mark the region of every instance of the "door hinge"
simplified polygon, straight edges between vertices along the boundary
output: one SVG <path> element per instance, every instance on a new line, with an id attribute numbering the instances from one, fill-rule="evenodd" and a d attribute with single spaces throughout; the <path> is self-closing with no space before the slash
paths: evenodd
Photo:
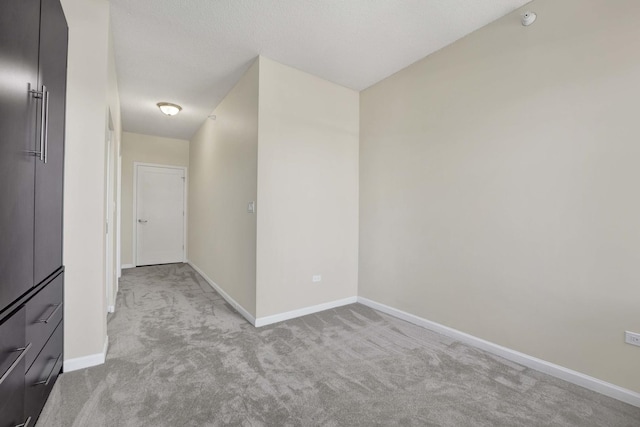
<path id="1" fill-rule="evenodd" d="M 109 222 L 105 223 L 105 233 L 108 234 L 109 230 L 109 225 L 108 223 Z"/>

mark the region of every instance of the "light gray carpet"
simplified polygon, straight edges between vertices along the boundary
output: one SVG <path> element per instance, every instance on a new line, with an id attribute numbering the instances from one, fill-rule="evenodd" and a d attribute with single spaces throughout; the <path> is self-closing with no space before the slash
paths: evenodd
<path id="1" fill-rule="evenodd" d="M 61 375 L 37 427 L 162 426 L 513 426 L 640 426 L 640 409 L 597 394 L 496 357 L 421 328 L 356 304 L 257 329 L 246 322 L 189 266 L 180 264 L 126 270 L 122 279 L 116 312 L 109 320 L 110 349 L 105 365 Z"/>

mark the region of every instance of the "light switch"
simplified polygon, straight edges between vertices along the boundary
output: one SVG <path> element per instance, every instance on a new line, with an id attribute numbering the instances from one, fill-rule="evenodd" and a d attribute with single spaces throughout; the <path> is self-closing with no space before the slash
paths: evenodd
<path id="1" fill-rule="evenodd" d="M 253 201 L 249 201 L 247 207 L 247 212 L 250 213 L 255 213 L 255 202 Z"/>

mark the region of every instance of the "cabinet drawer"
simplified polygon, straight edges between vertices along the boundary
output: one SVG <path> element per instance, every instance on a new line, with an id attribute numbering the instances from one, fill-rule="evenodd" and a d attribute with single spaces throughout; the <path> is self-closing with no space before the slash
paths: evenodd
<path id="1" fill-rule="evenodd" d="M 26 416 L 31 417 L 33 421 L 37 420 L 46 400 L 50 393 L 62 367 L 63 361 L 63 321 L 58 326 L 51 337 L 26 373 L 24 380 L 25 382 L 25 402 L 24 407 Z"/>
<path id="2" fill-rule="evenodd" d="M 0 325 L 0 427 L 6 427 L 18 425 L 24 421 L 23 415 L 25 358 L 32 349 L 24 347 L 25 343 L 24 331 L 25 312 L 24 306 Z"/>
<path id="3" fill-rule="evenodd" d="M 25 419 L 23 411 L 24 405 L 24 385 L 25 379 L 24 375 L 25 361 L 23 357 L 17 363 L 12 371 L 5 376 L 3 381 L 0 385 L 0 427 L 12 427 L 23 423 Z"/>
<path id="4" fill-rule="evenodd" d="M 25 347 L 25 335 L 24 331 L 25 319 L 25 308 L 23 306 L 0 324 L 0 377 L 3 376 L 13 363 L 22 353 L 15 349 Z M 34 350 L 31 348 L 24 357 L 25 357 Z"/>
<path id="5" fill-rule="evenodd" d="M 63 317 L 63 290 L 64 274 L 60 274 L 32 298 L 26 303 L 26 341 L 31 342 L 33 347 L 26 358 L 27 368 L 29 368 Z"/>

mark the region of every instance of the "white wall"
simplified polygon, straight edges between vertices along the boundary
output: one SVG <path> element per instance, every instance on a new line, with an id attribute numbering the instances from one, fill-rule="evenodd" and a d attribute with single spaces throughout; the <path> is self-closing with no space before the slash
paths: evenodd
<path id="1" fill-rule="evenodd" d="M 109 106 L 119 127 L 117 98 L 114 94 L 113 77 L 110 84 L 108 57 L 109 33 L 109 3 L 105 0 L 62 0 L 62 4 L 69 26 L 69 40 L 65 161 L 64 225 L 65 303 L 65 361 L 102 353 L 106 337 L 105 249 L 105 236 L 104 232 L 105 216 L 105 135 L 107 111 Z"/>
<path id="2" fill-rule="evenodd" d="M 105 163 L 105 166 L 111 169 L 108 176 L 110 180 L 108 187 L 109 191 L 107 197 L 108 202 L 105 206 L 105 215 L 107 215 L 107 211 L 111 210 L 111 222 L 108 227 L 109 233 L 111 253 L 106 255 L 110 257 L 111 279 L 111 285 L 107 284 L 107 305 L 111 307 L 115 306 L 118 276 L 117 265 L 118 244 L 117 237 L 117 232 L 119 225 L 119 221 L 117 213 L 118 209 L 117 188 L 119 185 L 118 173 L 117 168 L 120 151 L 122 130 L 121 129 L 121 119 L 120 104 L 114 51 L 111 31 L 109 28 L 108 63 L 108 90 L 107 94 L 108 100 L 107 119 L 107 131 L 111 134 L 107 137 L 111 138 L 111 151 L 108 156 L 109 160 L 109 164 Z"/>
<path id="3" fill-rule="evenodd" d="M 217 120 L 206 120 L 191 140 L 189 165 L 188 250 L 189 260 L 227 293 L 251 316 L 255 316 L 256 304 L 255 276 L 256 244 L 256 215 L 247 212 L 247 203 L 257 199 L 258 92 L 258 61 L 256 61 L 214 111 Z"/>
<path id="4" fill-rule="evenodd" d="M 357 296 L 358 196 L 358 93 L 264 58 L 260 57 L 214 111 L 215 121 L 207 120 L 191 141 L 189 187 L 189 260 L 219 286 L 252 317 L 262 318 Z M 257 200 L 257 214 L 247 214 L 247 204 Z M 322 275 L 322 283 L 312 283 L 312 275 Z"/>
<path id="5" fill-rule="evenodd" d="M 357 296 L 358 219 L 358 150 L 359 96 L 356 92 L 260 56 L 257 233 L 257 317 L 263 317 Z M 312 283 L 312 275 L 322 275 L 321 283 Z"/>
<path id="6" fill-rule="evenodd" d="M 639 330 L 640 266 L 640 200 L 638 193 L 640 150 L 637 127 L 640 92 L 640 3 L 636 1 L 539 0 L 526 6 L 539 14 L 537 22 L 529 28 L 521 27 L 517 11 L 361 92 L 360 165 L 360 270 L 359 291 L 362 296 L 640 393 L 639 348 L 623 343 L 623 330 Z"/>
<path id="7" fill-rule="evenodd" d="M 121 219 L 121 263 L 126 266 L 132 266 L 134 262 L 133 256 L 135 252 L 133 234 L 136 230 L 133 226 L 133 214 L 134 162 L 149 163 L 173 166 L 189 167 L 189 141 L 155 136 L 124 132 L 122 136 L 122 168 Z"/>

